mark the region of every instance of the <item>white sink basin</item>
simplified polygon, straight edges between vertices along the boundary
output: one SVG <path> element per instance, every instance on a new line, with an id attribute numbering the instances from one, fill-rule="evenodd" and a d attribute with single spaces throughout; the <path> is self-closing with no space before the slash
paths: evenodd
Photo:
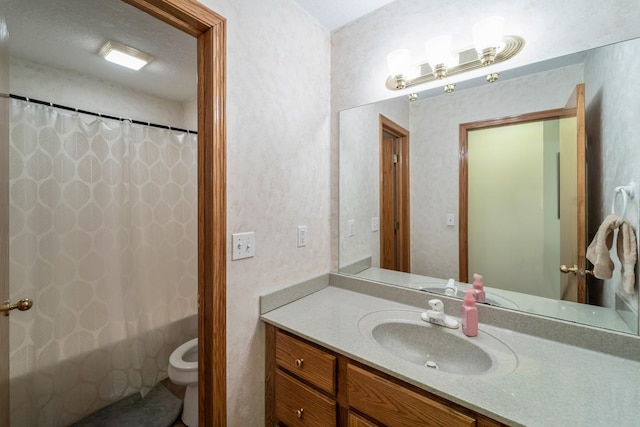
<path id="1" fill-rule="evenodd" d="M 387 352 L 410 363 L 444 373 L 472 375 L 490 374 L 494 375 L 511 373 L 517 366 L 517 357 L 509 347 L 498 339 L 480 329 L 478 337 L 466 337 L 460 328 L 451 329 L 425 322 L 420 317 L 421 311 L 391 309 L 373 312 L 362 317 L 359 322 L 359 329 L 362 334 L 370 339 Z"/>

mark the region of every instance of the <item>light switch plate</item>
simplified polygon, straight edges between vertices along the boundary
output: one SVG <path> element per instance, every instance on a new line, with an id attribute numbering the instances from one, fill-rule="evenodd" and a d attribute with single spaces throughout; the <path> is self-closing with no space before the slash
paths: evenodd
<path id="1" fill-rule="evenodd" d="M 452 213 L 448 213 L 446 216 L 446 222 L 447 226 L 454 226 L 455 224 L 455 215 Z"/>
<path id="2" fill-rule="evenodd" d="M 371 230 L 372 232 L 376 232 L 379 231 L 380 226 L 379 217 L 372 217 L 371 220 Z"/>
<path id="3" fill-rule="evenodd" d="M 248 258 L 255 256 L 255 236 L 254 232 L 244 232 L 242 233 L 234 233 L 232 236 L 232 260 L 236 260 Z"/>

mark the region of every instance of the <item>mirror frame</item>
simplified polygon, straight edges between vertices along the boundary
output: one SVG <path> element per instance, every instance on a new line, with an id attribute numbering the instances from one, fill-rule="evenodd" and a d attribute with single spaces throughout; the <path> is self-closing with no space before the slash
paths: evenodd
<path id="1" fill-rule="evenodd" d="M 198 321 L 199 399 L 199 426 L 226 426 L 227 421 L 226 398 L 226 108 L 226 19 L 195 0 L 122 0 L 164 22 L 197 38 L 198 72 L 198 279 Z"/>

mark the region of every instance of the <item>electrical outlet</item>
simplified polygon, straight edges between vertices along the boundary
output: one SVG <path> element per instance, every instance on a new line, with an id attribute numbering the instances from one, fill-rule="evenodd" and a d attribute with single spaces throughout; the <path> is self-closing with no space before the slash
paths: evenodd
<path id="1" fill-rule="evenodd" d="M 302 247 L 306 246 L 307 238 L 307 226 L 305 225 L 299 225 L 301 226 L 297 226 L 297 247 Z"/>

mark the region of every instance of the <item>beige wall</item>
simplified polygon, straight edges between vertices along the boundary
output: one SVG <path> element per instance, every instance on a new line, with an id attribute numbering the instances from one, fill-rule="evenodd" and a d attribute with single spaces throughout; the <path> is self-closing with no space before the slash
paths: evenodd
<path id="1" fill-rule="evenodd" d="M 598 50 L 596 54 L 590 55 L 585 62 L 585 91 L 587 107 L 586 125 L 588 148 L 589 198 L 588 225 L 589 232 L 588 237 L 592 238 L 601 222 L 610 213 L 614 187 L 631 183 L 640 183 L 640 175 L 637 170 L 640 159 L 639 140 L 640 126 L 637 96 L 640 91 L 640 81 L 637 77 L 640 73 L 640 39 L 628 43 L 610 46 Z M 616 265 L 613 278 L 602 283 L 598 280 L 590 289 L 593 296 L 601 300 L 602 304 L 609 307 L 615 307 L 626 317 L 624 313 L 627 309 L 616 304 L 616 294 L 628 302 L 631 307 L 638 307 L 638 288 L 633 295 L 627 294 L 620 288 L 619 263 L 614 254 Z M 628 208 L 628 219 L 635 229 L 639 231 L 638 195 Z M 621 73 L 612 78 L 611 69 L 621 69 Z M 632 328 L 637 329 L 637 316 L 633 315 L 631 321 L 635 322 Z M 616 207 L 621 210 L 621 203 Z"/>
<path id="2" fill-rule="evenodd" d="M 380 216 L 380 198 L 379 175 L 380 167 L 379 116 L 383 115 L 406 129 L 409 129 L 409 101 L 403 97 L 385 102 L 375 103 L 341 112 L 340 117 L 340 157 L 341 161 L 340 192 L 343 202 L 339 220 L 340 236 L 340 256 L 341 268 L 370 257 L 372 266 L 379 267 L 380 233 L 371 231 L 371 218 Z M 355 234 L 351 237 L 346 223 L 350 220 L 354 220 Z"/>
<path id="3" fill-rule="evenodd" d="M 545 235 L 544 211 L 545 207 L 543 122 L 535 122 L 526 124 L 479 130 L 469 132 L 468 141 L 468 210 L 469 214 L 468 233 L 469 274 L 478 273 L 482 275 L 487 286 L 542 296 L 557 297 L 557 290 L 554 296 L 547 294 L 542 270 Z"/>
<path id="4" fill-rule="evenodd" d="M 258 426 L 264 424 L 264 326 L 259 320 L 259 296 L 328 272 L 330 268 L 329 226 L 330 180 L 329 146 L 330 34 L 292 0 L 200 0 L 206 5 L 227 19 L 227 137 L 228 243 L 233 232 L 255 231 L 256 257 L 232 262 L 228 250 L 227 297 L 227 345 L 228 423 L 230 427 Z M 296 225 L 307 225 L 307 247 L 296 248 Z"/>

